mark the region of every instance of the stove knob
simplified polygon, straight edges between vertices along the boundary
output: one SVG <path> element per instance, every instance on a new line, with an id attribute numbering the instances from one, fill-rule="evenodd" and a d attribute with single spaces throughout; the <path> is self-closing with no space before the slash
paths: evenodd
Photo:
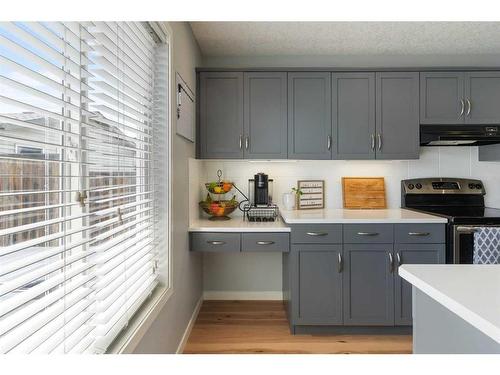
<path id="1" fill-rule="evenodd" d="M 419 183 L 418 183 L 415 185 L 417 189 L 421 189 L 422 187 L 423 186 Z"/>
<path id="2" fill-rule="evenodd" d="M 469 183 L 468 186 L 470 189 L 474 189 L 475 188 L 475 184 L 471 183 Z"/>
<path id="3" fill-rule="evenodd" d="M 408 187 L 410 190 L 414 189 L 415 185 L 414 187 L 414 184 L 410 183 L 409 185 L 408 183 Z"/>
<path id="4" fill-rule="evenodd" d="M 482 189 L 482 185 L 481 184 L 477 184 L 475 185 L 476 189 Z"/>

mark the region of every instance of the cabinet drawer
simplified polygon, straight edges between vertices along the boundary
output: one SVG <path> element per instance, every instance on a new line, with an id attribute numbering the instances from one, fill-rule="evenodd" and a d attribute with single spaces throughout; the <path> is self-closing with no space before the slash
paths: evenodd
<path id="1" fill-rule="evenodd" d="M 391 224 L 348 224 L 344 226 L 343 232 L 344 234 L 344 243 L 393 243 L 393 236 L 394 226 Z"/>
<path id="2" fill-rule="evenodd" d="M 338 224 L 300 224 L 291 226 L 291 243 L 310 243 L 314 244 L 325 243 L 325 244 L 332 243 L 342 243 L 342 225 Z"/>
<path id="3" fill-rule="evenodd" d="M 289 233 L 242 233 L 241 243 L 241 247 L 242 251 L 247 252 L 289 252 Z"/>
<path id="4" fill-rule="evenodd" d="M 445 243 L 445 224 L 397 224 L 395 227 L 395 243 Z"/>
<path id="5" fill-rule="evenodd" d="M 197 232 L 195 233 L 191 233 L 190 237 L 191 241 L 190 246 L 191 251 L 214 252 L 240 252 L 240 244 L 241 238 L 240 233 L 215 233 Z"/>

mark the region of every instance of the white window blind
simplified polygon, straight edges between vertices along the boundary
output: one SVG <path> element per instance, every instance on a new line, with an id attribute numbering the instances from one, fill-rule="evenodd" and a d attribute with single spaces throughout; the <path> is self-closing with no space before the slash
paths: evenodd
<path id="1" fill-rule="evenodd" d="M 146 24 L 136 22 L 20 23 L 0 23 L 0 353 L 98 353 L 104 351 L 159 282 L 165 283 L 168 257 L 167 243 L 168 195 L 167 190 L 168 44 L 157 42 Z"/>

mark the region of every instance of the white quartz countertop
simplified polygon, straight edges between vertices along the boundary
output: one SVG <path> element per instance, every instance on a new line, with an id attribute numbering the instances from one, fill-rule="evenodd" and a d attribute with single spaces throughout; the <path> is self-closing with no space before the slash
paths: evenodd
<path id="1" fill-rule="evenodd" d="M 242 217 L 234 217 L 229 220 L 223 221 L 213 221 L 206 219 L 196 219 L 192 220 L 188 230 L 191 232 L 290 232 L 290 228 L 280 219 L 274 222 L 254 222 L 244 221 Z"/>
<path id="2" fill-rule="evenodd" d="M 440 217 L 404 209 L 374 209 L 370 210 L 362 209 L 313 209 L 309 210 L 280 210 L 281 215 L 285 223 L 290 224 L 323 223 L 415 223 L 446 223 L 448 219 Z"/>
<path id="3" fill-rule="evenodd" d="M 399 269 L 399 275 L 427 295 L 500 344 L 500 265 L 464 265 L 402 265 Z"/>

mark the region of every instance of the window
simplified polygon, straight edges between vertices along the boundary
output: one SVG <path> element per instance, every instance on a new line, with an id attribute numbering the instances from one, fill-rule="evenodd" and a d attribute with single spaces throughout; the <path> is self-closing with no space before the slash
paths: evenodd
<path id="1" fill-rule="evenodd" d="M 103 353 L 134 313 L 158 284 L 168 285 L 168 193 L 167 189 L 168 163 L 168 45 L 160 40 L 149 24 L 136 22 L 40 22 L 0 23 L 0 353 Z"/>

